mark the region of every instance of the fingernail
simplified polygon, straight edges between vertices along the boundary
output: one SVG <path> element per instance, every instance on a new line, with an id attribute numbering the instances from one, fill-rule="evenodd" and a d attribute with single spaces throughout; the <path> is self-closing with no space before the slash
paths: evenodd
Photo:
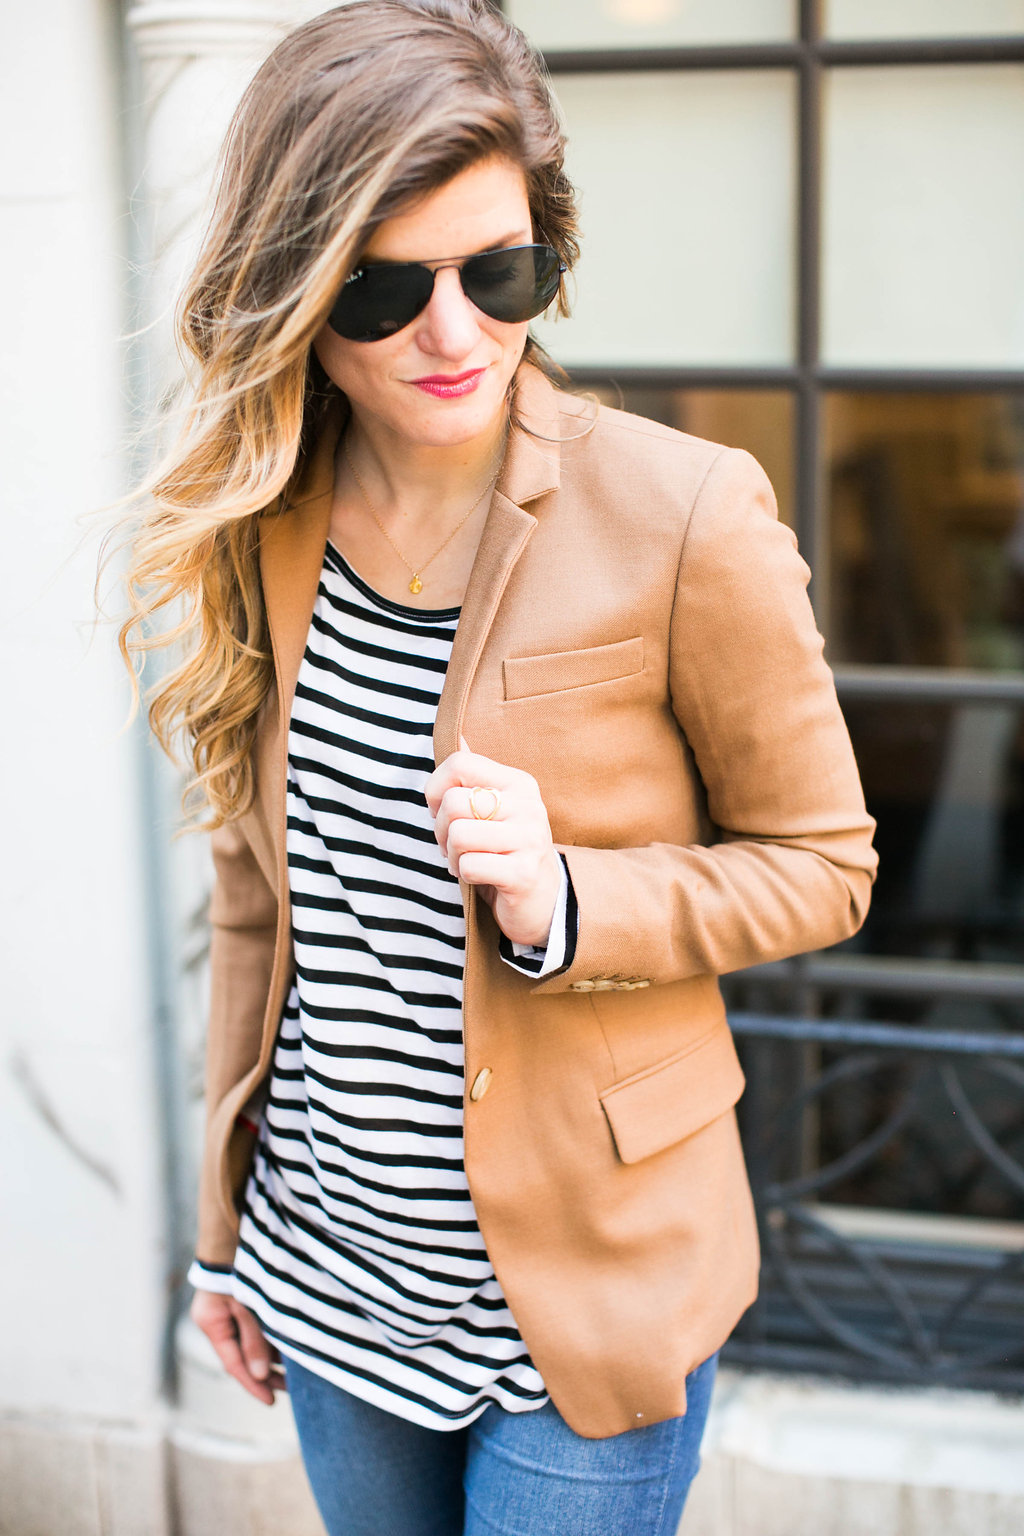
<path id="1" fill-rule="evenodd" d="M 269 1364 L 264 1360 L 256 1360 L 251 1367 L 251 1373 L 255 1379 L 262 1381 L 268 1377 L 269 1373 Z"/>

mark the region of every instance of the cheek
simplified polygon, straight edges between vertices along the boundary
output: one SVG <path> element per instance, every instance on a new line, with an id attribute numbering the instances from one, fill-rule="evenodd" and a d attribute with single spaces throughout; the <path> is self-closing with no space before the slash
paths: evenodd
<path id="1" fill-rule="evenodd" d="M 318 360 L 330 379 L 337 384 L 341 385 L 341 376 L 345 374 L 346 350 L 335 333 L 325 326 L 313 340 L 313 350 Z"/>
<path id="2" fill-rule="evenodd" d="M 386 342 L 366 345 L 345 340 L 326 325 L 313 340 L 314 353 L 330 379 L 351 398 L 359 399 L 378 388 L 388 376 L 387 358 L 380 353 L 389 346 Z"/>
<path id="3" fill-rule="evenodd" d="M 490 329 L 492 337 L 501 348 L 506 365 L 514 370 L 521 358 L 527 342 L 529 322 L 524 322 L 517 324 L 502 324 L 498 322 L 491 322 Z"/>

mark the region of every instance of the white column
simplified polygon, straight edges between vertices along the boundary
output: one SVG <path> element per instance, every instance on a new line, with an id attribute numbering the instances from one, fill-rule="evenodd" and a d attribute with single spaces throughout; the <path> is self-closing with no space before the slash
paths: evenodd
<path id="1" fill-rule="evenodd" d="M 31 7 L 3 8 L 0 53 L 9 62 L 2 99 L 4 155 L 0 181 L 0 285 L 4 294 L 4 398 L 0 416 L 4 545 L 0 634 L 4 714 L 4 879 L 0 891 L 4 945 L 0 1124 L 5 1262 L 0 1266 L 1 1402 L 27 1409 L 55 1405 L 67 1411 L 124 1416 L 148 1403 L 155 1392 L 161 1299 L 155 1292 L 161 1227 L 159 1149 L 151 1133 L 153 1098 L 133 739 L 121 733 L 129 697 L 110 628 L 92 629 L 96 544 L 80 520 L 123 490 L 122 447 L 126 426 L 121 375 L 123 205 L 118 175 L 115 57 L 103 0 L 51 0 L 45 26 Z"/>
<path id="2" fill-rule="evenodd" d="M 139 182 L 135 189 L 142 223 L 146 318 L 154 327 L 149 339 L 150 363 L 156 370 L 154 384 L 162 389 L 177 377 L 171 322 L 174 302 L 199 244 L 217 152 L 237 101 L 258 64 L 290 23 L 274 0 L 142 0 L 128 11 L 127 24 L 140 68 L 139 90 L 143 136 L 136 166 Z"/>
<path id="3" fill-rule="evenodd" d="M 127 23 L 138 67 L 136 90 L 142 134 L 133 166 L 135 220 L 139 233 L 140 302 L 146 327 L 142 360 L 149 377 L 150 405 L 179 378 L 172 323 L 174 304 L 201 240 L 217 154 L 235 105 L 261 59 L 290 26 L 327 6 L 284 0 L 142 0 L 128 12 Z M 321 1530 L 301 1468 L 286 1397 L 271 1411 L 257 1404 L 224 1374 L 207 1342 L 186 1318 L 176 1331 L 177 1400 L 169 1427 L 176 1508 L 184 1536 L 246 1536 L 271 1527 L 285 1536 L 316 1536 Z M 202 1117 L 201 1083 L 205 1035 L 205 913 L 209 879 L 205 838 L 171 839 L 182 781 L 172 770 L 155 764 L 151 782 L 158 820 L 152 844 L 152 862 L 160 869 L 166 894 L 162 962 L 171 1027 L 167 1082 L 172 1090 L 181 1082 L 175 1164 L 180 1221 L 178 1260 L 191 1240 Z"/>
<path id="4" fill-rule="evenodd" d="M 110 1461 L 131 1436 L 133 1497 L 158 1499 L 160 1355 L 164 1325 L 164 1203 L 144 901 L 136 737 L 122 732 L 129 696 L 110 625 L 94 627 L 93 585 L 98 544 L 83 519 L 123 491 L 124 396 L 122 354 L 125 219 L 118 142 L 118 39 L 113 7 L 104 0 L 51 0 L 44 6 L 6 5 L 0 11 L 0 54 L 5 64 L 0 106 L 0 290 L 4 295 L 0 397 L 0 527 L 0 675 L 3 703 L 1 932 L 4 938 L 0 1011 L 0 1527 L 21 1531 L 99 1531 Z"/>

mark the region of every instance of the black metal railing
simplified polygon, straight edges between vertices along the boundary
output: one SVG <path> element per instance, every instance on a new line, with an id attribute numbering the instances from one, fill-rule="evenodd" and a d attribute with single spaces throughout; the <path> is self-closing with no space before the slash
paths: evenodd
<path id="1" fill-rule="evenodd" d="M 736 1011 L 730 1016 L 749 1080 L 740 1118 L 763 1244 L 762 1292 L 727 1346 L 724 1357 L 739 1365 L 822 1372 L 880 1380 L 1024 1391 L 1024 1033 L 981 1032 Z"/>

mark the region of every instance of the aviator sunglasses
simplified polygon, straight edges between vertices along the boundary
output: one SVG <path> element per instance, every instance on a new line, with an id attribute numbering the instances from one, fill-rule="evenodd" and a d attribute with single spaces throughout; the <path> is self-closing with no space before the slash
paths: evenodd
<path id="1" fill-rule="evenodd" d="M 327 319 L 334 332 L 351 341 L 373 342 L 395 334 L 419 316 L 430 301 L 437 271 L 456 266 L 465 296 L 491 319 L 511 324 L 538 317 L 555 297 L 565 266 L 548 244 L 532 244 L 480 253 L 461 260 L 432 263 L 370 263 L 356 268 L 346 280 Z"/>

